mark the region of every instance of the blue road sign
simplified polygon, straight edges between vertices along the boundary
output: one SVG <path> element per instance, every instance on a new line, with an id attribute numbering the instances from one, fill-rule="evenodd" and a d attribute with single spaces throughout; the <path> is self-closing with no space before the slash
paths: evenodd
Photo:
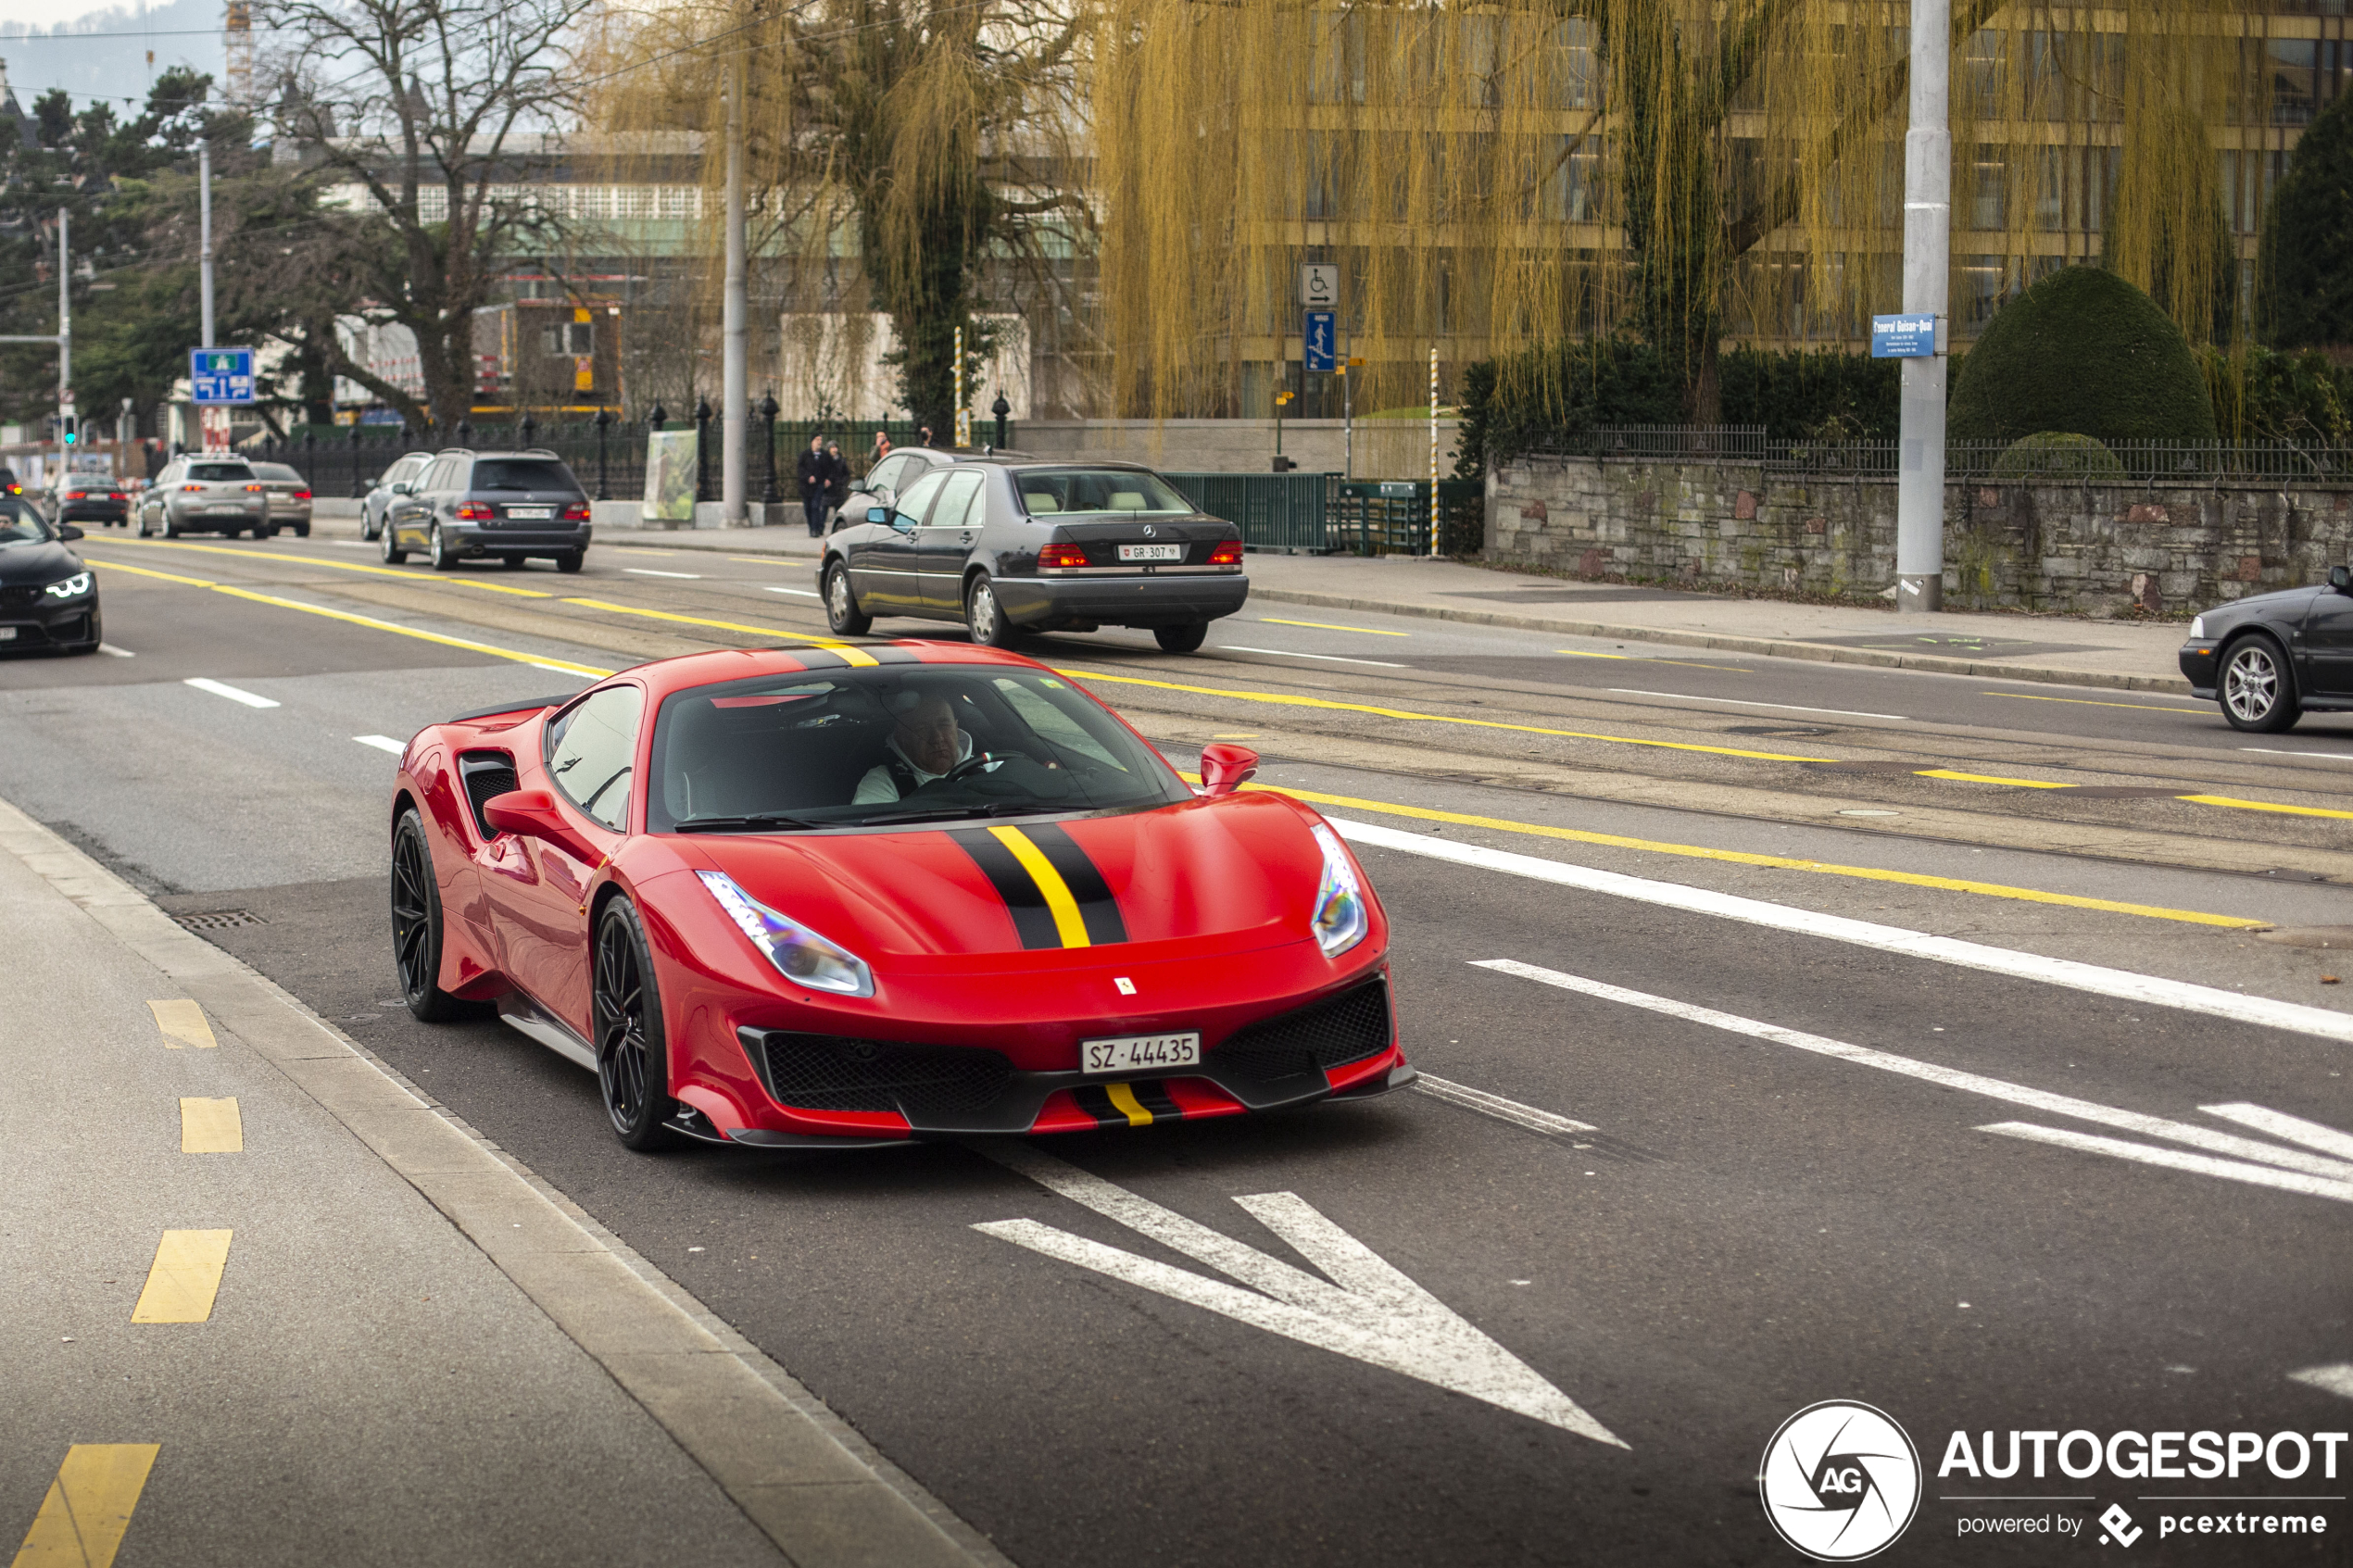
<path id="1" fill-rule="evenodd" d="M 1876 314 L 1872 320 L 1871 357 L 1875 358 L 1933 358 L 1936 353 L 1936 319 L 1934 314 Z"/>
<path id="2" fill-rule="evenodd" d="M 1310 310 L 1304 313 L 1303 368 L 1306 371 L 1329 373 L 1336 369 L 1336 313 L 1328 310 Z"/>
<path id="3" fill-rule="evenodd" d="M 250 404 L 256 401 L 254 351 L 249 348 L 203 348 L 191 351 L 190 362 L 194 401 L 199 405 Z"/>

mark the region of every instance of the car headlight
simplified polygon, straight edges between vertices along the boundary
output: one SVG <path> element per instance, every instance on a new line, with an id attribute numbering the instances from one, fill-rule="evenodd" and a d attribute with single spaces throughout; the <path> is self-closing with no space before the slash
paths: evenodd
<path id="1" fill-rule="evenodd" d="M 787 979 L 809 989 L 866 997 L 875 992 L 871 970 L 863 960 L 804 925 L 750 897 L 732 878 L 722 872 L 705 871 L 697 872 L 703 884 L 748 937 Z"/>
<path id="2" fill-rule="evenodd" d="M 90 592 L 93 585 L 93 575 L 88 571 L 83 571 L 58 582 L 48 584 L 46 590 L 48 595 L 64 600 L 81 596 Z"/>
<path id="3" fill-rule="evenodd" d="M 1370 927 L 1365 897 L 1355 870 L 1335 834 L 1327 825 L 1316 824 L 1311 830 L 1323 853 L 1323 868 L 1311 923 L 1316 939 L 1326 957 L 1337 957 L 1360 942 Z"/>
<path id="4" fill-rule="evenodd" d="M 2190 626 L 2189 636 L 2192 640 L 2201 640 L 2206 636 L 2202 616 L 2194 617 Z"/>

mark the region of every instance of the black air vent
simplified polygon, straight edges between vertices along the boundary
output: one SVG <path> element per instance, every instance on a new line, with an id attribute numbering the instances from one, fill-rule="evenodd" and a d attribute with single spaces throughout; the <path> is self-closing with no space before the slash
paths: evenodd
<path id="1" fill-rule="evenodd" d="M 1376 979 L 1339 996 L 1240 1030 L 1210 1053 L 1210 1060 L 1237 1077 L 1275 1087 L 1378 1054 L 1391 1043 L 1392 1032 L 1385 981 Z"/>
<path id="2" fill-rule="evenodd" d="M 458 761 L 478 831 L 485 841 L 499 835 L 484 817 L 484 807 L 489 800 L 518 788 L 518 774 L 510 753 L 486 751 L 462 754 Z"/>

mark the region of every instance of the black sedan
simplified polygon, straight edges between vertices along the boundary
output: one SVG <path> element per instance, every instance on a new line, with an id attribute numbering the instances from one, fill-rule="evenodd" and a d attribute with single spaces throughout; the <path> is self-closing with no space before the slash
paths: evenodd
<path id="1" fill-rule="evenodd" d="M 2196 616 L 2179 655 L 2180 667 L 2197 696 L 2217 698 L 2225 721 L 2241 731 L 2274 733 L 2290 729 L 2305 712 L 2353 710 L 2353 570 L 2333 568 L 2328 584 L 2280 591 L 2245 598 Z"/>
<path id="2" fill-rule="evenodd" d="M 828 536 L 817 578 L 831 626 L 838 635 L 862 634 L 880 615 L 963 621 L 975 642 L 1001 648 L 1026 631 L 1093 631 L 1106 623 L 1151 629 L 1164 650 L 1189 653 L 1202 645 L 1209 621 L 1239 611 L 1248 593 L 1239 533 L 1232 523 L 1207 516 L 1151 470 L 1131 465 L 1063 463 L 928 452 L 893 454 L 901 488 L 895 495 L 881 464 L 850 503 L 869 502 Z"/>
<path id="3" fill-rule="evenodd" d="M 54 514 L 60 523 L 92 522 L 109 527 L 127 526 L 130 519 L 131 498 L 121 483 L 105 475 L 75 474 L 54 493 Z"/>
<path id="4" fill-rule="evenodd" d="M 96 651 L 102 636 L 98 594 L 94 572 L 66 546 L 83 536 L 79 527 L 51 524 L 20 497 L 0 495 L 0 651 L 52 649 L 79 655 Z"/>

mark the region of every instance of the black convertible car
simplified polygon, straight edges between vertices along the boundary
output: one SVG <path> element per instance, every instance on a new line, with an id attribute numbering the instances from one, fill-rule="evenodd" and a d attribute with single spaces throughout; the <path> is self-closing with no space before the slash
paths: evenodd
<path id="1" fill-rule="evenodd" d="M 1092 631 L 1107 623 L 1151 629 L 1164 650 L 1189 653 L 1202 645 L 1209 621 L 1239 611 L 1248 593 L 1239 531 L 1230 522 L 1207 516 L 1151 470 L 1129 465 L 1042 461 L 904 448 L 884 458 L 848 498 L 841 523 L 827 538 L 817 578 L 831 626 L 838 635 L 862 634 L 877 616 L 904 616 L 963 621 L 975 643 L 1001 648 L 1023 631 Z"/>
<path id="2" fill-rule="evenodd" d="M 2180 649 L 2179 665 L 2196 696 L 2217 698 L 2226 721 L 2241 731 L 2273 733 L 2290 729 L 2306 711 L 2353 711 L 2353 570 L 2334 567 L 2327 584 L 2257 595 L 2203 613 L 2192 621 L 2189 641 Z"/>

